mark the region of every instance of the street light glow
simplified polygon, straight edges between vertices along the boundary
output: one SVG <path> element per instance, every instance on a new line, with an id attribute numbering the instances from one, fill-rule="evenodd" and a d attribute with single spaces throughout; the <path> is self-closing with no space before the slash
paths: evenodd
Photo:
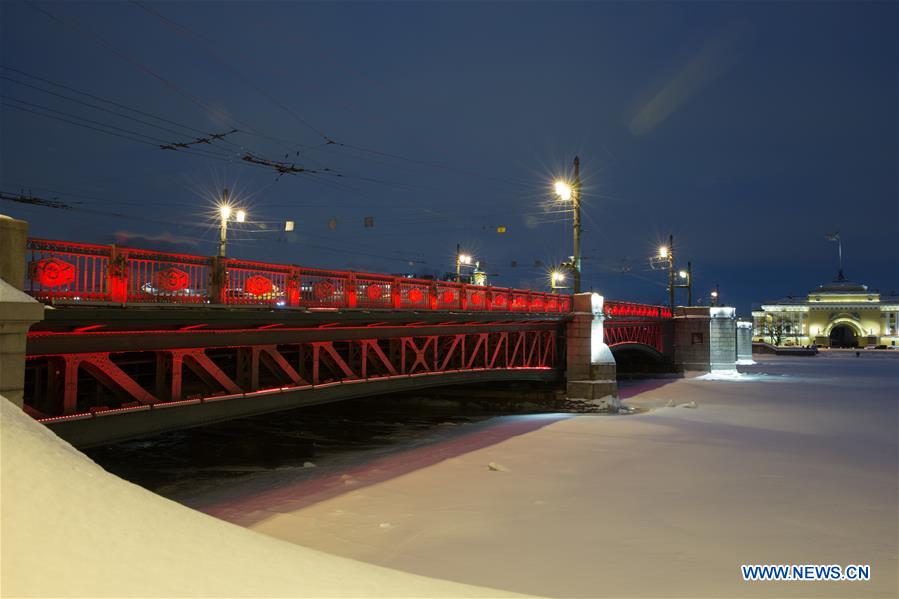
<path id="1" fill-rule="evenodd" d="M 556 195 L 560 197 L 564 201 L 569 201 L 572 195 L 572 191 L 571 186 L 560 180 L 555 182 L 554 187 Z"/>
<path id="2" fill-rule="evenodd" d="M 227 205 L 220 205 L 219 209 L 220 213 L 222 219 L 225 220 L 229 219 L 232 211 L 231 207 Z"/>
<path id="3" fill-rule="evenodd" d="M 718 292 L 716 291 L 712 291 L 710 295 L 711 295 L 712 298 L 717 298 L 718 296 Z"/>
<path id="4" fill-rule="evenodd" d="M 680 270 L 679 273 L 680 278 L 685 279 L 687 278 L 688 274 L 686 271 L 682 270 Z"/>
<path id="5" fill-rule="evenodd" d="M 465 264 L 467 265 L 471 264 L 472 258 L 472 256 L 465 254 L 460 254 L 459 257 L 459 261 L 461 264 Z"/>
<path id="6" fill-rule="evenodd" d="M 245 222 L 246 218 L 246 212 L 243 210 L 238 210 L 236 213 L 236 221 L 239 222 Z"/>
<path id="7" fill-rule="evenodd" d="M 659 257 L 662 258 L 667 258 L 669 252 L 668 247 L 663 245 L 664 246 L 660 246 L 659 251 Z"/>
<path id="8" fill-rule="evenodd" d="M 553 283 L 555 283 L 564 282 L 565 278 L 565 277 L 564 273 L 557 271 L 553 271 L 551 274 L 551 279 Z"/>

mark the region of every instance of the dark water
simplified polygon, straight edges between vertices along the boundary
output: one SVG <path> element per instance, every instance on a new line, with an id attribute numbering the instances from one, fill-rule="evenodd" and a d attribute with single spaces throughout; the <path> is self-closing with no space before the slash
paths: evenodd
<path id="1" fill-rule="evenodd" d="M 240 483 L 262 473 L 286 469 L 318 468 L 332 466 L 370 454 L 375 455 L 416 445 L 447 434 L 447 430 L 503 414 L 548 411 L 533 408 L 474 405 L 426 398 L 396 398 L 388 396 L 332 403 L 242 419 L 191 429 L 170 432 L 151 437 L 85 450 L 88 456 L 108 471 L 158 494 L 177 500 Z"/>

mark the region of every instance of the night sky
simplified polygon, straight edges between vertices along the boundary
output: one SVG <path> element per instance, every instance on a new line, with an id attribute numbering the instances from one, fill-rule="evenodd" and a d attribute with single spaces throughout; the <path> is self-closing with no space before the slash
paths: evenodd
<path id="1" fill-rule="evenodd" d="M 648 256 L 673 232 L 679 261 L 692 260 L 700 300 L 718 283 L 724 300 L 745 315 L 753 302 L 804 292 L 836 275 L 836 247 L 824 234 L 841 232 L 846 276 L 886 293 L 899 288 L 899 46 L 899 4 L 894 2 L 510 3 L 277 3 L 9 2 L 1 2 L 0 190 L 64 202 L 68 210 L 0 201 L 0 212 L 27 220 L 33 236 L 212 255 L 216 248 L 215 198 L 229 186 L 253 222 L 233 230 L 229 256 L 309 266 L 437 275 L 452 269 L 456 244 L 484 260 L 495 284 L 546 289 L 548 267 L 571 253 L 571 218 L 552 197 L 552 179 L 570 173 L 571 159 L 580 155 L 584 182 L 584 285 L 612 298 L 666 303 L 664 275 L 649 269 Z M 280 176 L 273 168 L 240 160 L 245 154 L 314 171 Z M 160 146 L 233 130 L 223 141 L 164 151 Z M 294 234 L 281 231 L 287 219 L 297 222 Z"/>

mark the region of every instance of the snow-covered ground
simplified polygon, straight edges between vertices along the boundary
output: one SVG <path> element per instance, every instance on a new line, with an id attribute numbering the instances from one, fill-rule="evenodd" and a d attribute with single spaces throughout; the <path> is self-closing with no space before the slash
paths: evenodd
<path id="1" fill-rule="evenodd" d="M 806 358 L 762 357 L 755 366 L 740 366 L 741 374 L 627 383 L 622 390 L 625 404 L 648 411 L 626 416 L 556 414 L 506 417 L 460 426 L 437 442 L 329 468 L 304 469 L 315 476 L 297 478 L 287 470 L 191 499 L 208 513 L 253 529 L 248 530 L 196 513 L 111 476 L 2 402 L 2 594 L 42 596 L 500 596 L 502 590 L 556 597 L 897 597 L 897 456 L 899 449 L 899 355 L 878 355 L 828 354 Z M 740 564 L 871 564 L 871 582 L 742 582 Z"/>
<path id="2" fill-rule="evenodd" d="M 208 516 L 166 500 L 106 472 L 0 396 L 0 596 L 9 597 L 413 597 L 510 596 L 505 592 L 421 577 L 331 555 L 272 538 Z"/>
<path id="3" fill-rule="evenodd" d="M 537 595 L 575 597 L 670 597 L 897 596 L 897 428 L 899 421 L 899 356 L 854 357 L 851 353 L 799 358 L 760 357 L 758 365 L 741 367 L 740 376 L 664 379 L 629 384 L 622 389 L 626 404 L 651 410 L 634 416 L 556 415 L 506 417 L 468 426 L 468 433 L 437 444 L 386 457 L 316 479 L 257 488 L 208 500 L 206 511 L 291 543 L 418 574 Z M 740 565 L 751 564 L 871 564 L 871 582 L 742 582 Z"/>

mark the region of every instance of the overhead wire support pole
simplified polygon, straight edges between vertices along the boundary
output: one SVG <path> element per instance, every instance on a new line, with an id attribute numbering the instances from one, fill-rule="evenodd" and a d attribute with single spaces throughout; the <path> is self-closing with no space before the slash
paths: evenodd
<path id="1" fill-rule="evenodd" d="M 572 194 L 573 204 L 573 255 L 573 261 L 574 279 L 573 283 L 574 293 L 576 294 L 581 292 L 581 219 L 580 211 L 581 207 L 581 182 L 579 174 L 579 157 L 575 155 L 574 162 L 574 193 Z"/>
<path id="2" fill-rule="evenodd" d="M 675 259 L 673 239 L 673 234 L 669 234 L 668 253 L 668 279 L 669 301 L 669 307 L 673 314 L 675 307 Z"/>

